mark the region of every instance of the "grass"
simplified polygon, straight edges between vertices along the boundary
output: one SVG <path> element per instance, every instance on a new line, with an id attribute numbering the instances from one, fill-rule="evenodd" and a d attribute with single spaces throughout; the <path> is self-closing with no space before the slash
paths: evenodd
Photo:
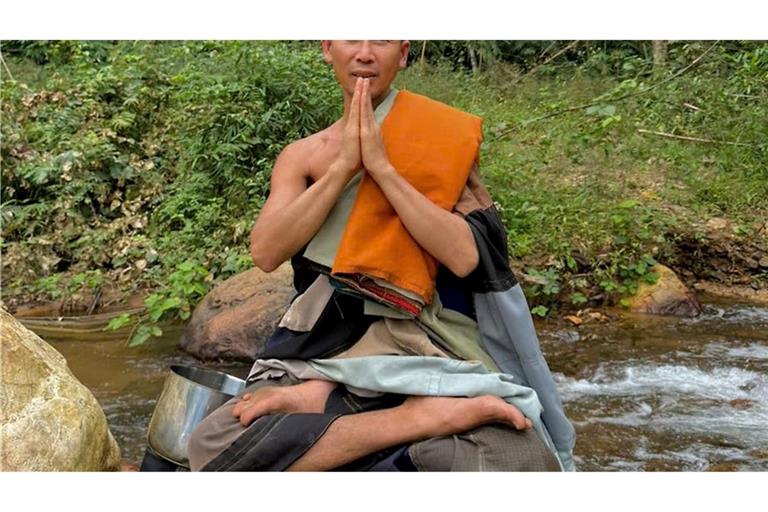
<path id="1" fill-rule="evenodd" d="M 610 279 L 617 290 L 623 286 L 616 270 L 640 261 L 644 255 L 681 265 L 675 241 L 696 231 L 710 218 L 723 217 L 735 224 L 735 235 L 747 238 L 768 219 L 767 125 L 761 119 L 768 117 L 768 94 L 764 87 L 748 102 L 734 100 L 742 89 L 726 75 L 699 69 L 699 76 L 684 76 L 646 94 L 616 102 L 606 100 L 603 107 L 579 110 L 535 122 L 527 121 L 570 106 L 589 103 L 606 92 L 622 87 L 624 79 L 590 75 L 582 70 L 555 73 L 553 77 L 525 79 L 515 82 L 514 74 L 475 77 L 439 69 L 415 67 L 400 75 L 398 86 L 445 101 L 484 118 L 485 138 L 481 155 L 481 175 L 501 211 L 509 237 L 511 255 L 520 271 L 541 272 L 550 267 L 560 286 L 552 297 L 538 297 L 542 303 L 567 302 L 568 295 L 581 289 L 571 275 L 590 274 L 585 290 Z M 750 147 L 670 139 L 637 132 L 639 128 L 749 144 Z M 754 283 L 765 285 L 764 274 L 754 274 Z M 628 282 L 622 291 L 631 292 L 635 285 Z"/>
<path id="2" fill-rule="evenodd" d="M 680 247 L 690 247 L 690 239 L 706 241 L 701 228 L 710 218 L 727 218 L 734 251 L 751 243 L 757 253 L 768 245 L 758 230 L 768 217 L 768 74 L 768 53 L 758 49 L 751 58 L 718 50 L 682 76 L 645 91 L 675 70 L 660 75 L 634 63 L 620 73 L 607 73 L 595 62 L 542 67 L 538 74 L 523 77 L 513 68 L 500 64 L 475 76 L 443 66 L 413 66 L 401 73 L 395 84 L 483 117 L 485 137 L 481 152 L 481 173 L 507 227 L 511 257 L 516 270 L 530 277 L 527 292 L 536 311 L 543 315 L 556 308 L 613 303 L 632 292 L 641 280 L 652 280 L 653 262 L 669 263 L 677 270 L 693 269 Z M 57 295 L 56 287 L 72 291 L 72 276 L 102 269 L 107 278 L 140 260 L 148 270 L 123 275 L 125 287 L 165 289 L 187 253 L 201 256 L 196 261 L 211 272 L 203 278 L 202 270 L 175 287 L 196 289 L 194 300 L 180 292 L 182 300 L 199 301 L 199 281 L 212 284 L 248 267 L 247 232 L 259 209 L 264 180 L 236 175 L 258 158 L 260 168 L 270 164 L 239 139 L 252 117 L 231 102 L 248 105 L 254 92 L 238 70 L 230 81 L 215 76 L 228 73 L 228 61 L 222 57 L 199 68 L 175 69 L 155 79 L 150 72 L 127 73 L 116 86 L 142 91 L 129 84 L 157 79 L 173 99 L 164 108 L 180 123 L 172 124 L 137 110 L 140 120 L 172 142 L 156 158 L 147 148 L 162 138 L 140 139 L 132 146 L 142 162 L 155 161 L 156 169 L 144 168 L 142 176 L 157 176 L 143 185 L 149 191 L 141 210 L 125 216 L 133 223 L 145 214 L 149 229 L 124 227 L 121 219 L 92 219 L 93 230 L 66 233 L 73 258 L 91 262 L 63 272 L 42 260 L 56 256 L 39 241 L 57 233 L 51 222 L 29 225 L 36 238 L 3 239 L 4 273 L 4 299 L 18 302 Z M 178 132 L 190 116 L 184 112 L 205 107 L 215 119 L 216 104 L 204 105 L 210 99 L 232 111 L 224 128 L 207 132 L 208 139 Z M 49 84 L 55 68 L 13 58 L 7 60 L 16 79 L 36 91 Z M 185 148 L 218 161 L 211 172 L 184 173 L 182 165 L 163 156 L 177 152 L 184 158 Z M 639 133 L 639 129 L 739 143 L 747 146 L 686 141 Z M 740 266 L 732 274 L 764 288 L 768 273 Z M 221 184 L 250 184 L 243 198 L 227 195 L 227 187 L 209 185 L 222 172 Z M 25 256 L 34 260 L 37 272 L 9 267 L 5 260 L 24 261 Z M 598 101 L 595 106 L 539 120 L 543 116 L 562 109 Z M 30 218 L 46 218 L 46 205 L 24 207 Z M 692 278 L 709 278 L 707 265 L 696 265 Z M 292 80 L 291 70 L 279 68 L 282 89 Z M 285 125 L 280 133 L 297 135 L 303 128 Z M 44 145 L 51 129 L 42 125 L 38 144 Z M 110 123 L 132 123 L 117 110 Z M 156 101 L 150 92 L 140 92 L 135 101 Z M 118 242 L 121 255 L 101 254 Z M 151 67 L 151 51 L 142 57 L 145 70 Z M 270 151 L 289 141 L 269 140 Z M 220 46 L 197 43 L 199 52 Z M 104 162 L 118 161 L 118 157 L 97 155 Z M 103 78 L 91 76 L 95 88 Z M 202 241 L 200 232 L 215 233 Z M 630 91 L 636 96 L 616 100 Z M 175 294 L 163 298 L 175 304 Z"/>

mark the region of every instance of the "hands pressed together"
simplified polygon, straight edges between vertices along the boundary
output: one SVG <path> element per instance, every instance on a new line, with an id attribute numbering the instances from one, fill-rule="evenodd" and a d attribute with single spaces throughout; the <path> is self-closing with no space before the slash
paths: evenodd
<path id="1" fill-rule="evenodd" d="M 339 155 L 330 168 L 343 174 L 348 178 L 357 173 L 361 166 L 374 177 L 393 170 L 386 153 L 380 130 L 375 118 L 370 91 L 370 79 L 358 78 L 355 87 L 348 115 L 343 131 L 341 149 Z"/>

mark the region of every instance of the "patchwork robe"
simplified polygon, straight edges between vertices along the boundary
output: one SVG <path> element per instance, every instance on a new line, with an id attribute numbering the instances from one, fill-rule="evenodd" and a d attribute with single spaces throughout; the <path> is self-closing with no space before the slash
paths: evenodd
<path id="1" fill-rule="evenodd" d="M 465 278 L 459 278 L 442 265 L 435 264 L 433 287 L 419 290 L 431 293 L 417 317 L 377 300 L 375 296 L 357 294 L 334 279 L 338 253 L 361 188 L 362 173 L 352 180 L 314 239 L 291 259 L 296 296 L 256 361 L 248 380 L 250 386 L 294 383 L 306 378 L 323 378 L 344 382 L 330 397 L 324 414 L 275 414 L 259 418 L 245 430 L 236 425 L 217 425 L 215 418 L 202 423 L 190 451 L 201 453 L 198 470 L 283 470 L 305 453 L 340 415 L 398 405 L 405 399 L 404 390 L 424 394 L 435 394 L 429 389 L 420 389 L 414 381 L 404 387 L 379 381 L 375 390 L 363 371 L 357 380 L 352 371 L 346 380 L 344 370 L 367 356 L 372 371 L 376 371 L 377 356 L 400 356 L 386 365 L 415 363 L 429 366 L 434 358 L 480 363 L 468 371 L 496 375 L 518 387 L 510 401 L 532 416 L 541 444 L 555 455 L 561 469 L 575 470 L 572 454 L 576 434 L 564 411 L 552 377 L 540 349 L 530 312 L 521 288 L 509 266 L 506 234 L 494 203 L 480 180 L 478 160 L 474 157 L 460 191 L 450 210 L 468 223 L 480 254 L 477 268 Z M 409 446 L 391 447 L 340 469 L 393 470 L 415 469 L 413 462 L 424 449 L 424 442 Z M 396 91 L 375 111 L 380 122 L 395 105 Z M 322 361 L 332 360 L 342 372 L 333 378 L 323 373 Z M 473 396 L 472 384 L 467 384 L 452 392 Z M 552 469 L 552 464 L 540 463 L 540 469 Z M 347 262 L 355 251 L 344 252 Z"/>

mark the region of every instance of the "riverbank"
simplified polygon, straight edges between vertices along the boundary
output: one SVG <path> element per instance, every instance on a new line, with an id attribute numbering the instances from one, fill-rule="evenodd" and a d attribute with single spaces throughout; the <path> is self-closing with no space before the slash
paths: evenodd
<path id="1" fill-rule="evenodd" d="M 15 80 L 3 79 L 3 236 L 2 245 L 3 303 L 10 312 L 58 300 L 60 313 L 95 312 L 139 295 L 153 317 L 184 319 L 212 286 L 253 266 L 248 253 L 248 233 L 266 196 L 271 165 L 283 145 L 332 122 L 338 114 L 337 86 L 315 47 L 279 43 L 201 42 L 124 42 L 100 45 L 98 55 L 75 45 L 69 60 L 40 64 L 10 54 L 5 58 Z M 653 265 L 657 261 L 673 269 L 690 288 L 703 281 L 715 287 L 746 287 L 760 293 L 768 288 L 768 127 L 768 88 L 764 79 L 768 61 L 763 49 L 694 42 L 671 47 L 670 68 L 660 74 L 636 56 L 597 52 L 580 60 L 551 63 L 532 72 L 501 64 L 474 75 L 442 65 L 413 66 L 401 73 L 396 86 L 435 98 L 484 118 L 481 172 L 507 229 L 511 261 L 536 315 L 557 317 L 573 310 L 621 305 L 641 282 L 654 280 Z"/>

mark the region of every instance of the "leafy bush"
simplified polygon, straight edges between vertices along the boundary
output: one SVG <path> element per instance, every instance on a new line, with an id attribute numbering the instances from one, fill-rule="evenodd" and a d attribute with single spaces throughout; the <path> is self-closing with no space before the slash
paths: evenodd
<path id="1" fill-rule="evenodd" d="M 0 152 L 3 180 L 1 211 L 4 297 L 24 296 L 55 298 L 113 283 L 127 290 L 150 289 L 146 317 L 116 320 L 135 323 L 134 344 L 161 332 L 158 322 L 185 317 L 211 285 L 251 267 L 247 236 L 268 192 L 271 168 L 279 151 L 290 142 L 331 124 L 341 113 L 340 91 L 315 42 L 164 42 L 14 41 L 2 44 L 15 81 L 3 74 Z M 546 317 L 563 304 L 578 306 L 621 302 L 640 282 L 654 279 L 653 262 L 680 259 L 675 250 L 677 240 L 696 232 L 696 221 L 717 215 L 735 220 L 737 237 L 749 238 L 768 209 L 768 46 L 763 42 L 670 42 L 666 69 L 653 69 L 649 41 L 581 41 L 544 66 L 538 65 L 565 49 L 568 41 L 429 41 L 425 50 L 426 66 L 413 66 L 399 75 L 398 85 L 484 117 L 481 171 L 506 226 L 514 265 L 527 277 L 535 313 Z M 412 41 L 412 59 L 421 60 L 422 41 Z M 715 142 L 682 141 L 674 136 L 694 136 Z M 637 129 L 666 134 L 672 138 L 640 133 Z M 709 48 L 694 68 L 686 68 Z"/>
<path id="2" fill-rule="evenodd" d="M 0 210 L 3 223 L 4 273 L 8 283 L 24 282 L 27 269 L 37 275 L 100 268 L 106 271 L 131 270 L 123 275 L 126 282 L 146 274 L 162 282 L 182 261 L 191 257 L 226 276 L 243 264 L 220 261 L 223 247 L 244 247 L 248 232 L 268 191 L 271 166 L 284 144 L 331 124 L 341 109 L 334 78 L 319 56 L 319 47 L 276 42 L 159 42 L 92 43 L 88 42 L 32 42 L 14 45 L 18 53 L 55 67 L 41 89 L 31 89 L 21 80 L 4 79 L 2 137 L 3 201 Z M 95 48 L 108 52 L 94 58 Z"/>

